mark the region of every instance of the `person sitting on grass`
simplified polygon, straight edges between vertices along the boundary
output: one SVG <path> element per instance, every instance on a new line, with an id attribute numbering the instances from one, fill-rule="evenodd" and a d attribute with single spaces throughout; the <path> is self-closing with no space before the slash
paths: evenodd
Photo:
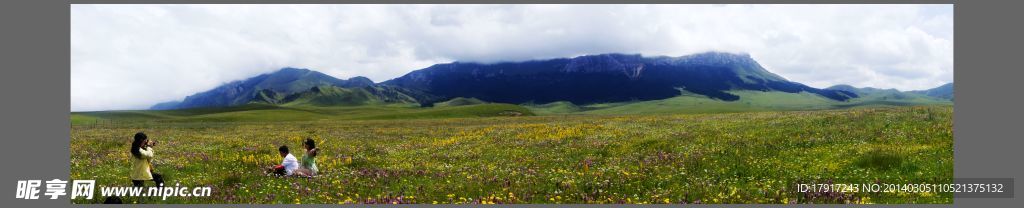
<path id="1" fill-rule="evenodd" d="M 318 150 L 313 139 L 308 138 L 303 142 L 303 146 L 306 151 L 301 160 L 300 161 L 300 167 L 295 171 L 295 175 L 302 176 L 311 177 L 317 175 L 318 169 L 316 165 L 315 157 L 317 156 Z"/>
<path id="2" fill-rule="evenodd" d="M 297 159 L 293 155 L 289 153 L 289 148 L 285 145 L 278 148 L 279 153 L 283 159 L 281 164 L 273 167 L 268 170 L 268 173 L 272 173 L 278 176 L 292 176 L 299 165 Z"/>

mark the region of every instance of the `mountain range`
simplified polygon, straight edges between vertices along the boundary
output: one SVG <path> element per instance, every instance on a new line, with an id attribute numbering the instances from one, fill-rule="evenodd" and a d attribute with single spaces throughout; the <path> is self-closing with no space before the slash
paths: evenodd
<path id="1" fill-rule="evenodd" d="M 920 94 L 936 98 L 947 99 L 951 101 L 954 99 L 953 94 L 953 83 L 948 83 L 941 86 L 934 88 L 925 90 L 911 91 L 911 93 Z"/>
<path id="2" fill-rule="evenodd" d="M 820 89 L 791 81 L 768 71 L 746 54 L 709 52 L 678 57 L 659 56 L 651 57 L 623 54 L 607 54 L 518 62 L 505 62 L 488 64 L 459 62 L 439 64 L 411 72 L 394 79 L 376 83 L 365 77 L 339 79 L 319 72 L 306 69 L 288 68 L 242 80 L 227 83 L 213 89 L 186 97 L 180 101 L 162 103 L 152 106 L 152 110 L 229 107 L 255 103 L 285 106 L 348 106 L 371 105 L 409 105 L 432 106 L 436 103 L 450 104 L 453 99 L 463 99 L 453 103 L 481 103 L 486 102 L 520 104 L 566 102 L 574 106 L 663 100 L 681 96 L 697 96 L 718 102 L 740 102 L 743 95 L 760 96 L 757 92 L 775 95 L 797 94 L 812 96 L 840 104 L 854 102 L 862 103 L 870 99 L 877 102 L 914 99 L 952 101 L 952 83 L 928 90 L 903 92 L 841 85 Z"/>

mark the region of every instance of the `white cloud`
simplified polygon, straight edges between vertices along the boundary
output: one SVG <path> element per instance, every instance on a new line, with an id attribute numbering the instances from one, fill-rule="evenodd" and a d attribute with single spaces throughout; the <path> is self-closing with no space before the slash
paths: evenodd
<path id="1" fill-rule="evenodd" d="M 313 69 L 341 78 L 365 76 L 379 82 L 434 64 L 455 61 L 512 61 L 617 52 L 677 56 L 707 51 L 747 52 L 771 71 L 792 80 L 816 87 L 827 87 L 836 84 L 907 90 L 925 89 L 953 81 L 953 5 L 947 5 L 118 5 L 71 5 L 71 110 L 141 109 L 162 101 L 179 100 L 188 95 L 215 87 L 229 81 L 242 79 L 288 66 Z"/>

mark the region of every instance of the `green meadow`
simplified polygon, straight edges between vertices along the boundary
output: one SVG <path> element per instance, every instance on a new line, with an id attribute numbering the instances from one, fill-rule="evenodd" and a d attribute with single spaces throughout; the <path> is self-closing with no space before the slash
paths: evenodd
<path id="1" fill-rule="evenodd" d="M 374 105 L 329 107 L 252 104 L 229 108 L 151 111 L 71 112 L 71 179 L 96 179 L 99 186 L 131 186 L 128 176 L 130 135 L 142 130 L 161 143 L 156 148 L 156 169 L 169 182 L 191 187 L 208 186 L 214 190 L 211 197 L 127 198 L 128 203 L 480 203 L 782 203 L 952 203 L 952 194 L 920 193 L 801 193 L 795 188 L 802 183 L 869 183 L 890 184 L 913 183 L 949 183 L 953 177 L 952 103 L 929 100 L 866 98 L 845 102 L 832 101 L 807 94 L 737 92 L 743 99 L 729 103 L 688 95 L 663 100 L 585 105 L 579 106 L 566 102 L 520 105 L 492 103 L 466 98 L 428 107 L 401 105 Z M 263 168 L 281 162 L 275 148 L 283 144 L 298 149 L 305 138 L 315 138 L 322 153 L 316 158 L 321 174 L 314 178 L 280 178 L 263 175 Z M 72 203 L 100 203 L 103 199 L 76 199 Z"/>

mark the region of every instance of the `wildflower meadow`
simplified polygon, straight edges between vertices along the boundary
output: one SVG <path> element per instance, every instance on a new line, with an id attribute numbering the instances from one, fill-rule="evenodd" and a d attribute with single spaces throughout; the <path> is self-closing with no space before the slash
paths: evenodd
<path id="1" fill-rule="evenodd" d="M 493 204 L 512 203 L 708 203 L 712 204 L 735 203 L 952 203 L 952 194 L 908 193 L 801 193 L 795 188 L 802 183 L 949 183 L 953 177 L 952 106 L 925 106 L 806 111 L 655 115 L 567 115 L 467 118 L 229 122 L 166 122 L 146 121 L 84 124 L 71 126 L 71 179 L 97 180 L 97 186 L 131 186 L 129 176 L 131 135 L 142 130 L 158 143 L 155 149 L 155 168 L 171 186 L 212 187 L 212 197 L 126 197 L 126 203 L 309 203 L 316 204 L 359 203 Z M 312 178 L 266 176 L 264 168 L 281 162 L 276 147 L 287 144 L 297 158 L 302 156 L 301 141 L 312 137 L 321 150 L 316 159 L 321 174 Z M 72 203 L 102 203 L 102 197 L 91 199 L 74 199 Z"/>

